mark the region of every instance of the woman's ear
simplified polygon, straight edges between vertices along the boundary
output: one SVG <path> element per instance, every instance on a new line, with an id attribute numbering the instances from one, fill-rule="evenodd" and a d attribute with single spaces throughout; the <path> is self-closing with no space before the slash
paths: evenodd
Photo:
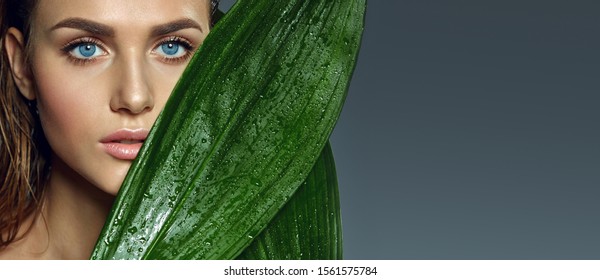
<path id="1" fill-rule="evenodd" d="M 4 47 L 7 53 L 12 73 L 14 80 L 22 95 L 29 100 L 35 100 L 35 95 L 33 81 L 29 65 L 26 60 L 26 52 L 27 52 L 23 35 L 21 31 L 13 27 L 8 29 L 4 39 Z"/>

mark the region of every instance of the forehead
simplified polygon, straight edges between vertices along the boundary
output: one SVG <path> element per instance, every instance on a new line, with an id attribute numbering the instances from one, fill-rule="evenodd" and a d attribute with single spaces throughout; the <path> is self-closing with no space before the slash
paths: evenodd
<path id="1" fill-rule="evenodd" d="M 210 0 L 39 0 L 36 9 L 34 18 L 32 23 L 38 27 L 50 27 L 67 18 L 76 17 L 96 21 L 119 28 L 143 28 L 166 22 L 183 18 L 189 18 L 198 22 L 204 27 L 208 27 L 210 20 Z"/>

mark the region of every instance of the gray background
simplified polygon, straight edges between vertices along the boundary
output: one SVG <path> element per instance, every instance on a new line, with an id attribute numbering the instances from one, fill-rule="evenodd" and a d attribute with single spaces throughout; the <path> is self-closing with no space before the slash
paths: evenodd
<path id="1" fill-rule="evenodd" d="M 369 0 L 361 53 L 342 115 L 331 138 L 338 170 L 343 217 L 345 253 L 346 259 L 600 259 L 600 132 L 598 124 L 600 117 L 600 1 L 467 0 L 439 1 L 416 0 L 408 1 Z M 226 10 L 236 1 L 222 1 L 222 9 Z"/>

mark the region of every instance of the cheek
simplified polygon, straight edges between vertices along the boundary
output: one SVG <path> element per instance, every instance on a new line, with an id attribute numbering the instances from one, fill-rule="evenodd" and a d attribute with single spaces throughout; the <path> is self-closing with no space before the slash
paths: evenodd
<path id="1" fill-rule="evenodd" d="M 179 79 L 183 73 L 187 65 L 187 63 L 180 65 L 166 65 L 159 61 L 152 61 L 147 64 L 147 71 L 145 72 L 146 78 L 149 82 L 152 91 L 154 96 L 160 99 L 168 99 Z M 161 105 L 159 102 L 154 105 L 160 107 Z"/>
<path id="2" fill-rule="evenodd" d="M 58 66 L 52 67 L 52 61 L 48 61 L 45 67 L 38 67 L 39 71 L 35 73 L 38 96 L 37 95 L 38 108 L 45 134 L 49 141 L 56 142 L 59 140 L 65 144 L 71 144 L 79 138 L 92 136 L 94 125 L 98 120 L 99 114 L 104 108 L 103 104 L 108 104 L 105 96 L 98 93 L 102 92 L 102 81 L 97 82 L 92 79 L 87 79 L 80 72 L 72 71 Z"/>
<path id="3" fill-rule="evenodd" d="M 52 172 L 75 172 L 91 183 L 110 193 L 116 193 L 115 188 L 121 185 L 116 175 L 123 177 L 129 166 L 122 163 L 115 163 L 119 168 L 107 169 L 106 160 L 102 160 L 102 154 L 99 153 L 97 145 L 98 141 L 105 133 L 107 123 L 111 121 L 107 120 L 107 112 L 110 112 L 108 91 L 105 87 L 106 81 L 97 76 L 92 78 L 88 77 L 85 71 L 70 71 L 70 67 L 64 67 L 58 62 L 47 60 L 41 66 L 34 69 L 37 91 L 37 105 L 44 134 L 55 156 L 53 160 L 59 160 L 65 163 L 69 170 L 55 170 Z M 101 172 L 112 172 L 112 177 Z"/>
<path id="4" fill-rule="evenodd" d="M 50 80 L 47 84 L 42 81 L 39 85 L 38 107 L 43 126 L 47 134 L 56 134 L 66 136 L 73 134 L 81 135 L 85 130 L 81 129 L 90 125 L 97 110 L 94 106 L 90 106 L 93 102 L 95 97 L 84 96 L 82 91 L 69 87 L 68 83 L 58 83 Z"/>

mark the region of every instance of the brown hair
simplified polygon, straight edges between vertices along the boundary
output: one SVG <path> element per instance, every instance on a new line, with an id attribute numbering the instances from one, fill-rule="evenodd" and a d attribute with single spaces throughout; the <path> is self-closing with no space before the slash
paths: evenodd
<path id="1" fill-rule="evenodd" d="M 27 43 L 30 32 L 30 16 L 36 5 L 37 0 L 0 0 L 0 136 L 0 177 L 0 201 L 0 251 L 17 239 L 19 230 L 26 218 L 40 213 L 45 186 L 50 173 L 50 149 L 43 134 L 37 114 L 35 102 L 28 101 L 19 92 L 14 82 L 7 54 L 4 45 L 4 38 L 9 27 L 15 27 L 23 32 Z M 219 0 L 211 0 L 212 15 L 217 11 Z M 212 16 L 213 23 L 216 17 Z"/>
<path id="2" fill-rule="evenodd" d="M 0 51 L 1 55 L 0 66 L 0 174 L 5 174 L 0 180 L 0 249 L 6 246 L 17 238 L 17 234 L 21 225 L 25 219 L 34 213 L 39 212 L 44 191 L 44 185 L 49 174 L 49 150 L 36 116 L 34 102 L 30 102 L 21 96 L 14 82 L 7 54 L 4 48 L 4 37 L 9 27 L 15 27 L 22 30 L 26 37 L 30 29 L 25 15 L 33 9 L 36 1 L 0 0 L 0 36 Z"/>

